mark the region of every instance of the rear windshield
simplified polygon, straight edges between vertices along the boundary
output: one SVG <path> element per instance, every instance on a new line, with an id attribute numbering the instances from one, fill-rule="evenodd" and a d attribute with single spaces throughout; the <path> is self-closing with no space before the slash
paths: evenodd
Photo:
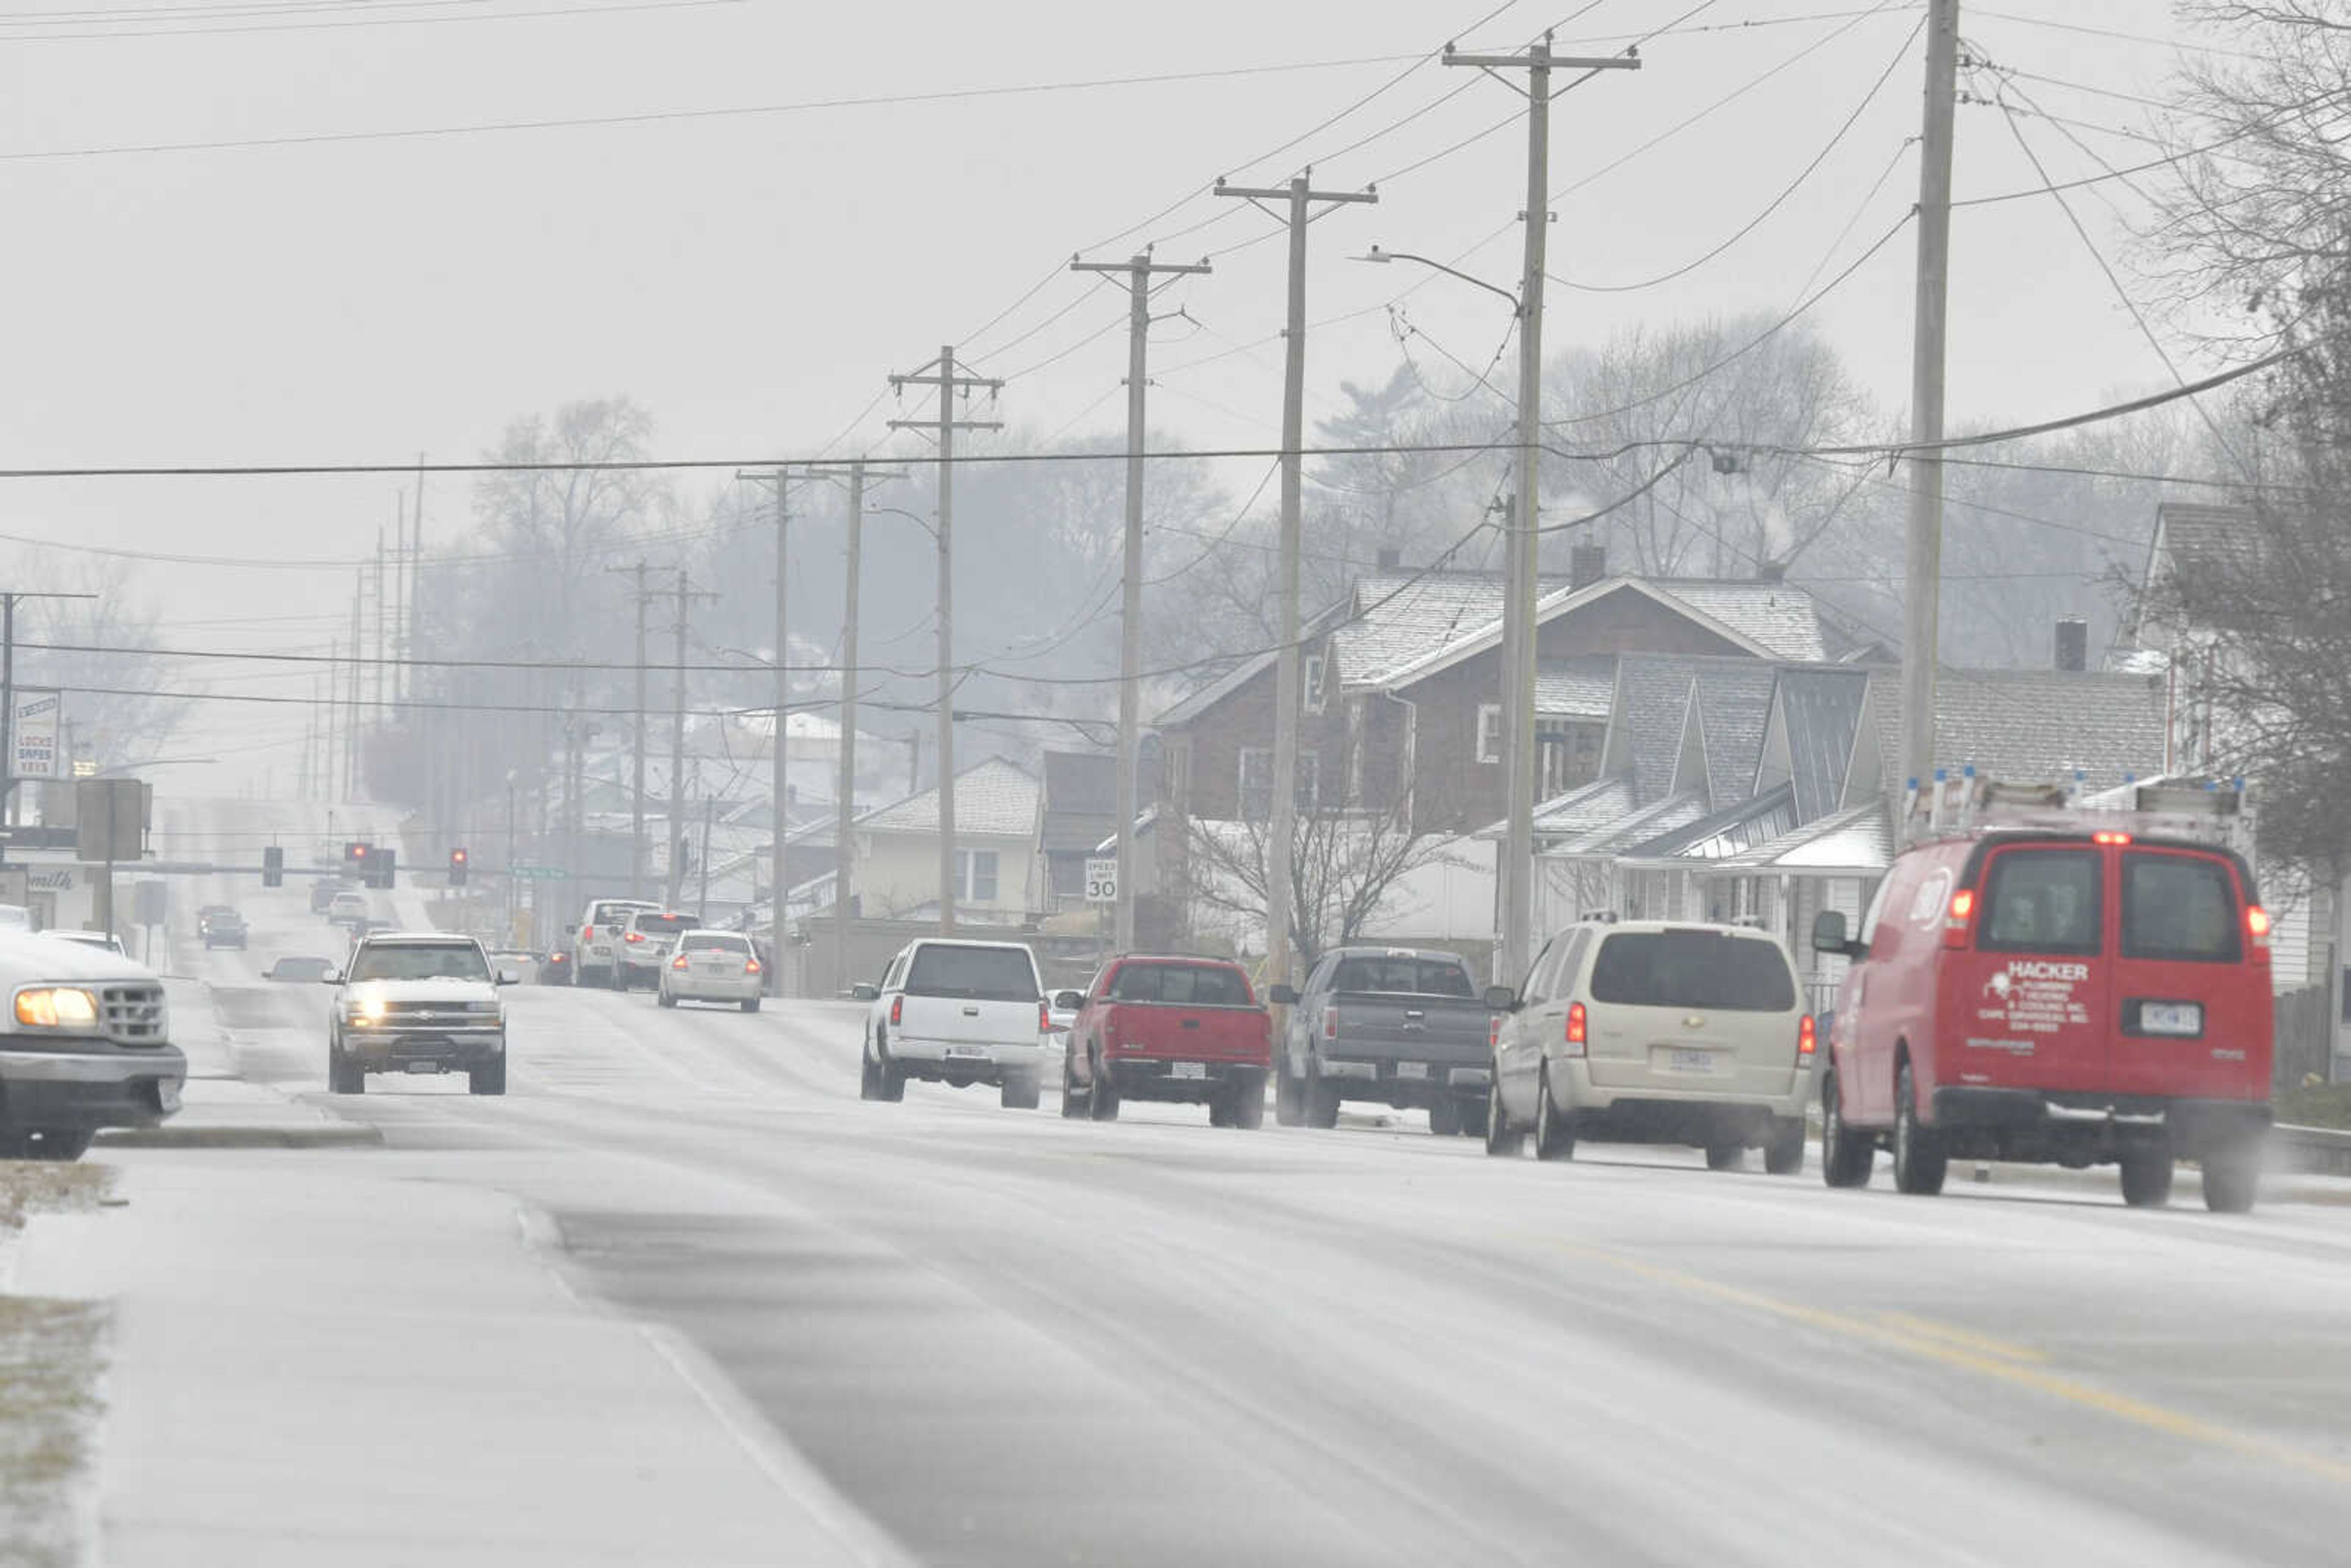
<path id="1" fill-rule="evenodd" d="M 2122 869 L 2122 952 L 2126 957 L 2178 961 L 2231 962 L 2241 956 L 2237 902 L 2228 868 L 2223 862 L 2210 856 L 2134 852 L 2125 854 Z"/>
<path id="2" fill-rule="evenodd" d="M 929 944 L 917 950 L 903 988 L 909 995 L 967 998 L 1036 1001 L 1040 994 L 1031 958 L 1024 950 Z"/>
<path id="3" fill-rule="evenodd" d="M 362 948 L 349 976 L 351 981 L 378 980 L 415 980 L 444 978 L 486 982 L 491 977 L 480 949 L 470 944 L 402 944 L 372 946 Z"/>
<path id="4" fill-rule="evenodd" d="M 633 921 L 633 928 L 641 934 L 674 936 L 693 927 L 695 923 L 693 917 L 684 915 L 639 914 Z"/>
<path id="5" fill-rule="evenodd" d="M 646 906 L 641 904 L 617 903 L 601 903 L 593 906 L 590 920 L 592 924 L 617 924 L 626 922 L 634 912 Z"/>
<path id="6" fill-rule="evenodd" d="M 1343 992 L 1416 994 L 1466 998 L 1475 995 L 1468 971 L 1458 963 L 1410 957 L 1370 956 L 1343 958 L 1335 970 L 1332 989 Z"/>
<path id="7" fill-rule="evenodd" d="M 1247 1007 L 1254 1005 L 1245 979 L 1236 970 L 1214 966 L 1171 964 L 1141 964 L 1123 967 L 1118 975 L 1111 996 L 1116 1000 L 1184 1005 Z"/>
<path id="8" fill-rule="evenodd" d="M 2101 864 L 2099 852 L 2090 849 L 2023 849 L 2004 851 L 1991 861 L 1978 944 L 1980 949 L 2091 956 L 2101 951 Z"/>
<path id="9" fill-rule="evenodd" d="M 1592 972 L 1591 993 L 1594 1002 L 1644 1006 L 1691 1008 L 1734 1011 L 1789 1011 L 1795 1007 L 1794 983 L 1788 963 L 1775 941 L 1699 930 L 1614 933 L 1604 938 Z"/>
<path id="10" fill-rule="evenodd" d="M 746 938 L 737 935 L 705 932 L 695 932 L 684 936 L 680 943 L 681 951 L 687 952 L 712 950 L 741 952 L 746 950 Z"/>

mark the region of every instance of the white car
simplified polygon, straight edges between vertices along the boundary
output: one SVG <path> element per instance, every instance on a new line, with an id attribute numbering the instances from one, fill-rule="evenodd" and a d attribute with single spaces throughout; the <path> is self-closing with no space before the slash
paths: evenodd
<path id="1" fill-rule="evenodd" d="M 591 901 L 580 917 L 572 948 L 572 979 L 578 987 L 615 987 L 619 979 L 617 953 L 631 918 L 638 910 L 658 910 L 660 904 L 643 899 L 607 898 Z"/>
<path id="2" fill-rule="evenodd" d="M 1561 930 L 1543 946 L 1521 988 L 1492 988 L 1487 1000 L 1499 1012 L 1489 1092 L 1487 1146 L 1489 1155 L 1517 1154 L 1531 1128 L 1540 1159 L 1572 1158 L 1576 1139 L 1697 1145 L 1712 1169 L 1734 1168 L 1750 1146 L 1761 1145 L 1771 1174 L 1792 1174 L 1802 1168 L 1806 1107 L 1813 1097 L 1817 1040 L 1787 950 L 1774 936 L 1750 927 L 1691 923 L 1593 921 Z"/>
<path id="3" fill-rule="evenodd" d="M 996 1085 L 1004 1108 L 1034 1109 L 1040 1103 L 1050 1018 L 1033 954 L 1019 944 L 925 938 L 912 942 L 893 957 L 878 983 L 853 987 L 852 995 L 870 1002 L 862 1058 L 861 1098 L 898 1102 L 909 1078 L 959 1087 Z"/>
<path id="4" fill-rule="evenodd" d="M 740 933 L 695 928 L 680 935 L 674 955 L 661 970 L 657 991 L 658 1004 L 673 1008 L 684 1000 L 737 1004 L 745 1012 L 758 1011 L 766 976 L 747 936 Z"/>
<path id="5" fill-rule="evenodd" d="M 683 933 L 699 926 L 694 915 L 650 908 L 635 910 L 629 917 L 616 949 L 615 986 L 621 989 L 655 989 Z"/>
<path id="6" fill-rule="evenodd" d="M 20 934 L 0 936 L 0 985 L 10 1003 L 0 1018 L 0 1157 L 70 1161 L 85 1152 L 96 1129 L 154 1125 L 179 1110 L 186 1075 L 185 1057 L 170 1040 L 164 988 L 151 969 L 93 946 Z"/>
<path id="7" fill-rule="evenodd" d="M 366 894 L 355 890 L 345 890 L 336 894 L 328 910 L 327 918 L 329 924 L 354 927 L 364 926 L 370 919 L 370 908 Z"/>

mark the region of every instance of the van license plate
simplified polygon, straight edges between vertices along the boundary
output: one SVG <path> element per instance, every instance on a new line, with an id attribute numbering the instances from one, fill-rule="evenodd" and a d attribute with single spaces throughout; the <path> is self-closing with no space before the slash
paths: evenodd
<path id="1" fill-rule="evenodd" d="M 987 1058 L 990 1053 L 986 1047 L 967 1045 L 950 1045 L 946 1050 L 946 1054 L 949 1059 Z"/>
<path id="2" fill-rule="evenodd" d="M 1671 1070 L 1679 1072 L 1710 1073 L 1713 1070 L 1713 1054 L 1707 1051 L 1676 1050 L 1671 1052 L 1669 1061 Z"/>
<path id="3" fill-rule="evenodd" d="M 2194 1037 L 2202 1033 L 2202 1013 L 2200 1004 L 2142 1002 L 2139 1010 L 2139 1023 L 2142 1032 L 2158 1035 Z"/>
<path id="4" fill-rule="evenodd" d="M 1207 1076 L 1206 1064 L 1198 1062 L 1178 1062 L 1174 1065 L 1173 1072 L 1175 1077 L 1181 1079 L 1202 1080 Z"/>
<path id="5" fill-rule="evenodd" d="M 1429 1069 L 1427 1063 L 1407 1061 L 1398 1063 L 1395 1073 L 1399 1079 L 1416 1080 L 1426 1080 L 1429 1074 Z"/>

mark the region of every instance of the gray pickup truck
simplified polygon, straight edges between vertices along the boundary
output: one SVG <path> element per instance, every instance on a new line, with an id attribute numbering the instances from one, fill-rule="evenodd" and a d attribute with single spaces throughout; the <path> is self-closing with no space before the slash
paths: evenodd
<path id="1" fill-rule="evenodd" d="M 1277 1065 L 1276 1113 L 1280 1124 L 1333 1127 L 1343 1100 L 1427 1110 L 1436 1134 L 1483 1134 L 1492 1014 L 1465 961 L 1441 950 L 1352 946 L 1324 954 L 1298 990 L 1278 986 L 1270 999 L 1290 1005 L 1290 1019 Z"/>

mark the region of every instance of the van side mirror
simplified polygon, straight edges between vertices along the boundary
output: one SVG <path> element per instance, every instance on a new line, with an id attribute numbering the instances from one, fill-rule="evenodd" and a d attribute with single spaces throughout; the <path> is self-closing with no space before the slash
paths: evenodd
<path id="1" fill-rule="evenodd" d="M 1812 946 L 1815 952 L 1847 956 L 1859 956 L 1856 946 L 1848 940 L 1846 916 L 1842 911 L 1829 910 L 1816 914 L 1812 931 Z"/>
<path id="2" fill-rule="evenodd" d="M 1286 984 L 1277 984 L 1268 989 L 1267 998 L 1270 1004 L 1284 1006 L 1294 1006 L 1301 1000 L 1300 992 L 1292 986 Z"/>
<path id="3" fill-rule="evenodd" d="M 1512 987 L 1500 985 L 1487 987 L 1483 993 L 1484 1004 L 1491 1010 L 1501 1012 L 1513 1012 L 1519 1009 L 1520 998 Z"/>
<path id="4" fill-rule="evenodd" d="M 1056 1010 L 1074 1012 L 1082 1009 L 1085 1004 L 1085 998 L 1082 992 L 1072 989 L 1065 989 L 1054 993 L 1051 999 L 1051 1007 Z"/>
<path id="5" fill-rule="evenodd" d="M 880 993 L 879 987 L 870 982 L 856 982 L 852 986 L 850 994 L 853 999 L 863 1001 L 871 1001 L 878 999 Z"/>

